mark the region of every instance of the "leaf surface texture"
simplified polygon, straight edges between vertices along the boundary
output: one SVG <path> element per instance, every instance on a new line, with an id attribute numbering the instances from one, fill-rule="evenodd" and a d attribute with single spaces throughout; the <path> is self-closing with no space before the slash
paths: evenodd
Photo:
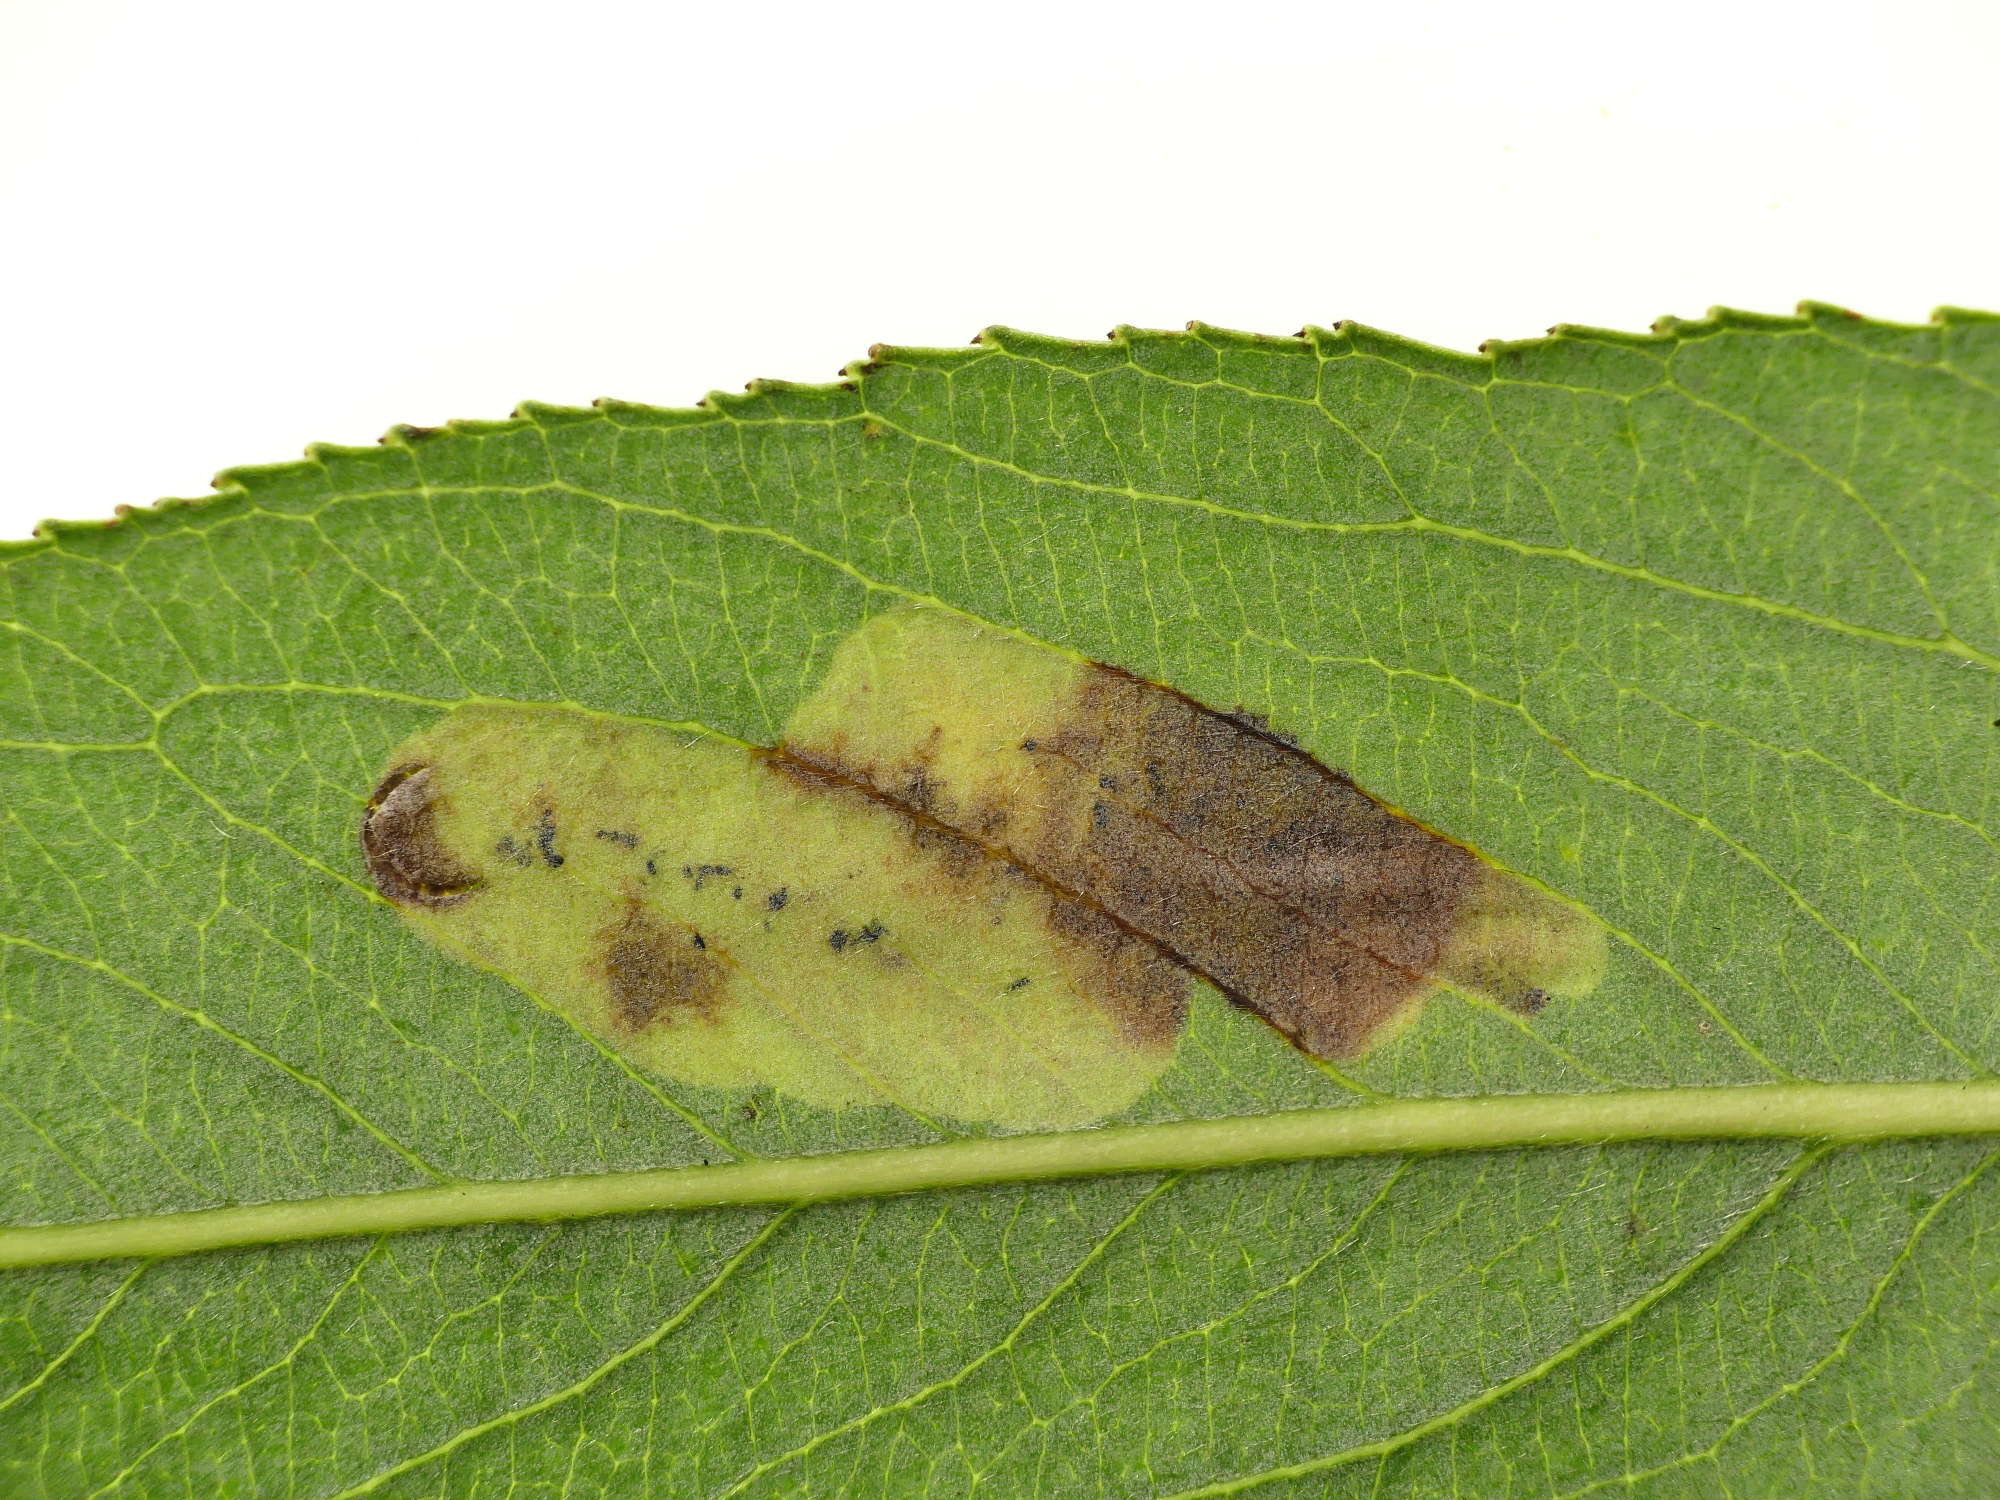
<path id="1" fill-rule="evenodd" d="M 1999 1058 L 2000 320 L 1962 312 L 1899 328 L 1812 306 L 1789 320 L 1727 314 L 1638 337 L 1578 329 L 1465 357 L 1348 326 L 1274 340 L 1204 328 L 1078 344 L 995 329 L 964 351 L 883 349 L 834 387 L 763 384 L 692 410 L 547 408 L 224 475 L 216 497 L 48 531 L 0 556 L 0 1220 L 22 1226 L 401 1188 L 929 1143 L 942 1127 L 899 1109 L 819 1110 L 780 1095 L 681 1085 L 646 1071 L 505 982 L 427 947 L 373 894 L 355 830 L 388 749 L 462 704 L 544 704 L 772 744 L 849 633 L 889 608 L 929 604 L 1257 715 L 1387 803 L 1579 905 L 1610 935 L 1602 986 L 1530 1018 L 1461 994 L 1436 996 L 1394 1040 L 1325 1068 L 1201 990 L 1171 1066 L 1120 1121 L 1217 1118 L 1398 1097 L 1983 1078 Z M 1768 1140 L 1373 1157 L 331 1241 L 0 1274 L 0 1488 L 23 1495 L 574 1495 L 1506 1496 L 1958 1493 L 1994 1476 L 1997 1191 L 1988 1142 L 1907 1140 L 1841 1148 Z"/>

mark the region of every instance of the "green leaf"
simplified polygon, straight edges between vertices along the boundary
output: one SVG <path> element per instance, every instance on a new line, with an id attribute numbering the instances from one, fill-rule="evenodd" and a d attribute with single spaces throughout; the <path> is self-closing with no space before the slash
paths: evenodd
<path id="1" fill-rule="evenodd" d="M 1347 325 L 1277 340 L 1202 328 L 1077 344 L 993 329 L 971 350 L 881 350 L 832 388 L 762 383 L 694 410 L 542 408 L 222 476 L 219 495 L 45 533 L 0 555 L 0 1172 L 0 1492 L 28 1495 L 1485 1495 L 1976 1494 L 2000 1471 L 1990 1357 L 2000 1338 L 1999 1090 L 2000 318 L 1955 311 L 1903 328 L 1808 304 L 1795 319 L 1723 314 L 1638 337 L 1577 328 L 1463 357 Z M 912 604 L 1137 674 L 1224 712 L 1249 711 L 1378 798 L 1601 924 L 1602 980 L 1531 1015 L 1448 986 L 1357 1055 L 1318 1059 L 1198 986 L 1169 1065 L 1103 1127 L 1010 1134 L 1005 1114 L 817 1105 L 786 1083 L 689 1083 L 535 994 L 437 948 L 375 891 L 356 833 L 392 752 L 464 706 L 533 706 L 776 745 L 858 629 Z"/>

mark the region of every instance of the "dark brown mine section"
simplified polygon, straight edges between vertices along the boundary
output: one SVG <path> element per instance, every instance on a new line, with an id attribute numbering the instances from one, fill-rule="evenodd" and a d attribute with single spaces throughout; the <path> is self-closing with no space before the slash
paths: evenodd
<path id="1" fill-rule="evenodd" d="M 1018 742 L 1034 790 L 1011 807 L 987 806 L 960 794 L 924 744 L 900 764 L 844 764 L 840 744 L 807 752 L 821 776 L 867 785 L 883 800 L 977 844 L 979 855 L 1004 857 L 1051 889 L 1053 930 L 1101 957 L 1106 969 L 1094 981 L 1137 1035 L 1145 1033 L 1162 987 L 1148 967 L 1169 960 L 1205 978 L 1314 1056 L 1351 1057 L 1434 976 L 1462 904 L 1484 873 L 1473 853 L 1391 812 L 1344 778 L 1248 716 L 1220 714 L 1168 689 L 1109 667 L 1090 669 L 1065 726 Z M 1158 1019 L 1167 1037 L 1180 1029 L 1179 1009 Z"/>
<path id="2" fill-rule="evenodd" d="M 429 766 L 413 765 L 393 769 L 373 792 L 359 832 L 365 860 L 380 893 L 391 901 L 437 909 L 453 906 L 465 900 L 477 888 L 477 880 L 441 844 L 435 827 L 435 796 Z"/>
<path id="3" fill-rule="evenodd" d="M 1075 722 L 1030 750 L 1051 807 L 1066 810 L 1047 824 L 1028 861 L 1164 948 L 1315 1055 L 1337 1059 L 1354 1054 L 1436 971 L 1462 901 L 1482 872 L 1471 852 L 1391 812 L 1345 779 L 1254 723 L 1212 711 L 1177 693 L 1109 668 L 1087 673 Z"/>
<path id="4" fill-rule="evenodd" d="M 598 935 L 603 967 L 615 1021 L 631 1032 L 691 1015 L 713 1021 L 727 999 L 728 961 L 696 932 L 679 924 L 662 922 L 650 915 L 642 901 L 630 901 L 621 920 Z"/>

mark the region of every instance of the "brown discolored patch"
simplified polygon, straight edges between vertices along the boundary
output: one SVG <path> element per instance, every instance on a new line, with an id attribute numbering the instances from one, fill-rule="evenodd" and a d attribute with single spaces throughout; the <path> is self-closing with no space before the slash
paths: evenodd
<path id="1" fill-rule="evenodd" d="M 959 794 L 926 745 L 902 763 L 848 764 L 822 747 L 780 751 L 826 782 L 861 783 L 895 806 L 912 787 L 921 791 L 919 837 L 938 854 L 952 834 L 976 844 L 979 858 L 1002 857 L 1050 888 L 1050 929 L 1096 965 L 1086 991 L 1103 995 L 1135 1037 L 1177 1034 L 1183 988 L 1165 977 L 1175 964 L 1204 978 L 1315 1056 L 1344 1059 L 1358 1053 L 1441 973 L 1462 905 L 1492 874 L 1469 850 L 1392 812 L 1248 712 L 1225 714 L 1115 668 L 1088 666 L 1058 728 L 1014 741 L 1022 766 L 1011 808 Z M 1518 984 L 1504 999 L 1530 1015 L 1547 996 Z"/>
<path id="2" fill-rule="evenodd" d="M 1187 1020 L 1188 984 L 1183 971 L 1157 945 L 1128 930 L 1102 910 L 1084 902 L 1051 894 L 1048 911 L 1050 930 L 1068 950 L 1078 990 L 1098 1001 L 1113 1016 L 1123 1036 L 1137 1047 L 1172 1050 Z M 1011 983 L 1009 991 L 1027 988 L 1026 978 Z"/>
<path id="3" fill-rule="evenodd" d="M 437 799 L 430 765 L 414 764 L 394 768 L 376 788 L 369 801 L 360 829 L 360 842 L 367 865 L 381 895 L 400 904 L 439 909 L 461 904 L 478 888 L 478 880 L 442 844 L 436 828 Z"/>
<path id="4" fill-rule="evenodd" d="M 1468 850 L 1399 816 L 1249 716 L 1220 714 L 1170 690 L 1100 666 L 1085 673 L 1074 722 L 1030 751 L 1049 805 L 1072 810 L 1049 823 L 1027 860 L 1125 925 L 1148 937 L 1316 1056 L 1352 1056 L 1437 974 L 1463 897 L 1479 882 L 1484 868 Z"/>
<path id="5" fill-rule="evenodd" d="M 661 921 L 639 900 L 630 900 L 620 920 L 598 935 L 602 966 L 614 1021 L 629 1033 L 692 1016 L 713 1022 L 726 1002 L 730 962 L 699 933 L 677 923 Z"/>

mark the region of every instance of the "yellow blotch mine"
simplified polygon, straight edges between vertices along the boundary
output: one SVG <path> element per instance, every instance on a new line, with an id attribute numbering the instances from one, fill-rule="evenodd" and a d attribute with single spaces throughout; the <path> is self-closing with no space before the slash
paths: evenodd
<path id="1" fill-rule="evenodd" d="M 380 891 L 444 950 L 500 971 L 649 1068 L 691 1084 L 774 1088 L 822 1107 L 893 1103 L 920 1115 L 1031 1129 L 1084 1124 L 1129 1106 L 1171 1061 L 1197 975 L 1316 1057 L 1347 1060 L 1392 1035 L 1429 993 L 1446 986 L 1532 1017 L 1551 1000 L 1594 989 L 1606 963 L 1601 927 L 1552 895 L 1386 807 L 1251 717 L 1219 713 L 1167 688 L 935 610 L 902 608 L 873 618 L 841 643 L 822 682 L 770 750 L 568 710 L 468 706 L 398 747 L 367 807 L 361 848 Z"/>
<path id="2" fill-rule="evenodd" d="M 1095 1120 L 1129 1105 L 1170 1061 L 1185 1009 L 1187 977 L 1152 947 L 959 835 L 886 803 L 876 794 L 770 751 L 568 711 L 467 707 L 399 746 L 364 821 L 361 844 L 377 884 L 413 925 L 448 952 L 499 971 L 643 1064 L 679 1081 L 728 1087 L 770 1086 L 822 1107 L 894 1103 L 920 1115 L 1051 1129 Z"/>

